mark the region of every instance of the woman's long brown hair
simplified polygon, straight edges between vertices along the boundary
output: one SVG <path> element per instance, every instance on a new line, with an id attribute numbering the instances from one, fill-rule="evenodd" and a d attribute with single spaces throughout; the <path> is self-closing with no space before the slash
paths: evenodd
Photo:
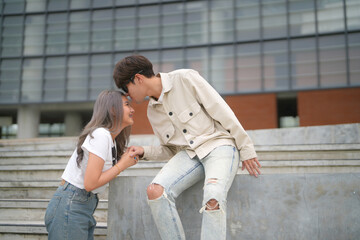
<path id="1" fill-rule="evenodd" d="M 122 97 L 124 94 L 119 91 L 113 90 L 103 90 L 99 95 L 94 105 L 92 117 L 90 121 L 84 128 L 82 132 L 79 137 L 77 144 L 77 164 L 79 168 L 84 155 L 83 151 L 81 147 L 88 134 L 92 138 L 93 138 L 92 134 L 95 129 L 100 128 L 105 128 L 109 130 L 116 129 L 121 125 L 123 117 L 123 104 Z M 121 131 L 115 139 L 116 143 L 117 155 L 118 161 L 126 149 L 127 143 L 128 143 L 131 129 L 131 126 L 128 126 Z"/>

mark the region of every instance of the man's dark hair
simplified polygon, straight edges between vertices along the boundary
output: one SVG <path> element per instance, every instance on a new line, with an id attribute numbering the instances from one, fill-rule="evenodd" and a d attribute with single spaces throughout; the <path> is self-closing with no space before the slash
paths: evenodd
<path id="1" fill-rule="evenodd" d="M 151 77 L 155 75 L 153 71 L 153 66 L 151 62 L 145 57 L 140 55 L 132 55 L 124 58 L 118 62 L 115 66 L 113 74 L 113 78 L 117 87 L 122 88 L 128 84 L 129 82 L 133 82 L 135 74 L 140 73 L 146 77 L 150 78 Z"/>

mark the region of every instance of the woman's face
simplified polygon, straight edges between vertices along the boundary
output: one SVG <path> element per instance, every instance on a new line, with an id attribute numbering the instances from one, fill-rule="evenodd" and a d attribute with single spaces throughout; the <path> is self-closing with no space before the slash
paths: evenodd
<path id="1" fill-rule="evenodd" d="M 123 116 L 122 125 L 122 129 L 133 124 L 134 122 L 133 118 L 134 110 L 131 106 L 130 102 L 127 97 L 123 96 L 122 95 L 123 107 Z"/>

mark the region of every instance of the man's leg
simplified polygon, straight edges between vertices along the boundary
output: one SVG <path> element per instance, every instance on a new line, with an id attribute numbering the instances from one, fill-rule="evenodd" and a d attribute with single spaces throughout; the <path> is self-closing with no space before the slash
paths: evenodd
<path id="1" fill-rule="evenodd" d="M 187 155 L 185 151 L 182 151 L 177 154 L 165 165 L 147 188 L 148 202 L 156 225 L 160 235 L 163 240 L 170 240 L 185 239 L 185 236 L 181 221 L 178 214 L 175 204 L 175 199 L 185 190 L 203 178 L 204 178 L 204 170 L 203 166 L 196 157 L 192 159 Z"/>
<path id="2" fill-rule="evenodd" d="M 226 200 L 228 191 L 233 181 L 239 166 L 239 152 L 234 146 L 220 146 L 212 151 L 208 156 L 201 160 L 203 164 L 205 172 L 203 207 L 200 211 L 203 215 L 201 235 L 201 239 L 206 240 L 221 240 L 226 239 Z"/>

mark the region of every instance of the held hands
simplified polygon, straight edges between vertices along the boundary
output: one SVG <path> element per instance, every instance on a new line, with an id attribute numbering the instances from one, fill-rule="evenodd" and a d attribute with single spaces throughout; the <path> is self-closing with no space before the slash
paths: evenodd
<path id="1" fill-rule="evenodd" d="M 138 156 L 138 159 L 139 157 L 142 158 L 144 154 L 144 148 L 140 146 L 132 146 L 128 148 L 130 151 L 130 156 Z"/>
<path id="2" fill-rule="evenodd" d="M 252 175 L 256 177 L 258 177 L 258 173 L 260 175 L 261 173 L 259 169 L 261 166 L 257 158 L 251 158 L 253 159 L 249 159 L 242 162 L 242 170 L 244 170 L 246 168 L 250 175 Z"/>
<path id="3" fill-rule="evenodd" d="M 128 148 L 121 157 L 121 158 L 117 164 L 122 164 L 125 168 L 125 169 L 134 165 L 137 164 L 138 160 L 139 160 L 139 156 L 136 154 L 134 154 L 132 149 L 130 148 Z"/>

